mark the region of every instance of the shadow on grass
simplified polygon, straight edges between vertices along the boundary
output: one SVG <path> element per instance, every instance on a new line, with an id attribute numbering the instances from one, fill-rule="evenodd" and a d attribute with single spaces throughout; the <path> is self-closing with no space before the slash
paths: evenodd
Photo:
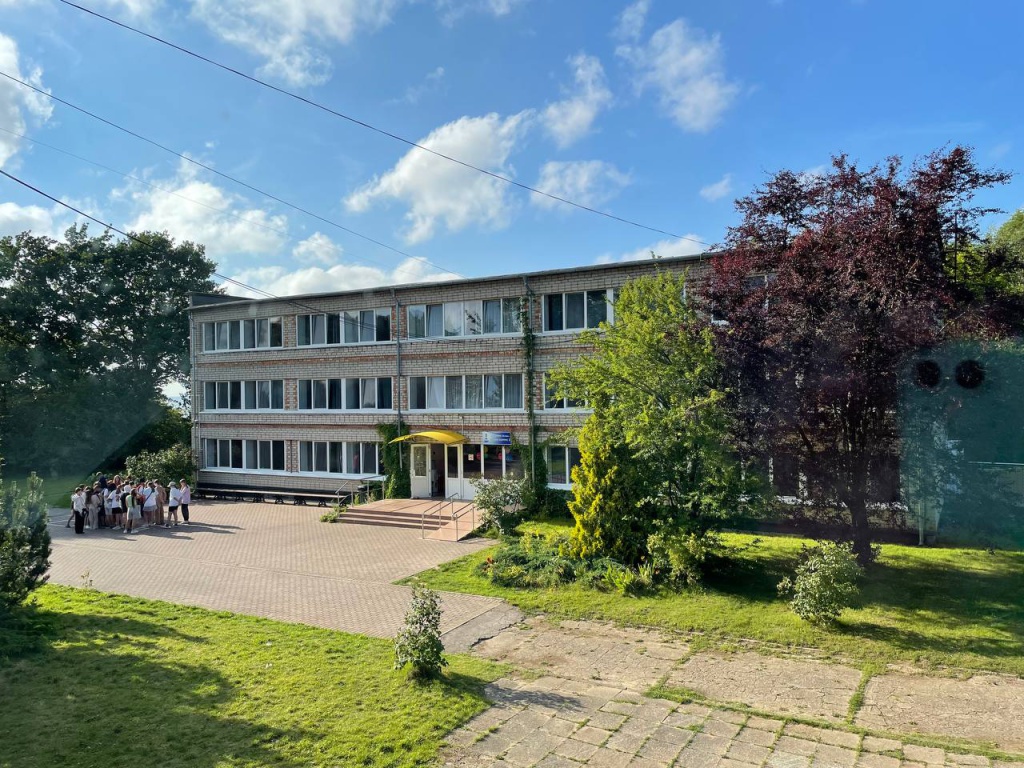
<path id="1" fill-rule="evenodd" d="M 60 765 L 105 768 L 118 765 L 204 768 L 222 765 L 263 765 L 293 768 L 308 764 L 290 759 L 276 747 L 311 737 L 310 732 L 277 729 L 230 716 L 232 704 L 244 694 L 216 668 L 198 663 L 188 649 L 201 639 L 179 632 L 167 624 L 139 619 L 81 613 L 51 613 L 43 609 L 31 609 L 36 623 L 45 632 L 35 652 L 0 668 L 0 722 L 4 722 L 4 736 L 0 740 L 0 765 L 11 768 L 41 768 Z"/>

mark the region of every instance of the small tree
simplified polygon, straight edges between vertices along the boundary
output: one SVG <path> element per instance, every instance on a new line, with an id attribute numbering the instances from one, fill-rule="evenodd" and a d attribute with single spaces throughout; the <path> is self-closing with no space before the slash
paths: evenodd
<path id="1" fill-rule="evenodd" d="M 686 275 L 661 274 L 634 280 L 623 286 L 614 308 L 615 324 L 602 324 L 601 330 L 582 334 L 580 342 L 594 351 L 551 374 L 560 395 L 587 403 L 594 409 L 580 436 L 581 465 L 574 474 L 574 500 L 570 506 L 577 522 L 572 544 L 577 555 L 607 555 L 633 565 L 648 556 L 647 543 L 650 534 L 662 529 L 686 531 L 699 537 L 721 525 L 747 496 L 740 465 L 728 445 L 730 425 L 712 331 L 687 298 Z"/>
<path id="2" fill-rule="evenodd" d="M 410 676 L 417 678 L 437 677 L 448 663 L 443 654 L 444 649 L 440 634 L 441 611 L 439 594 L 417 582 L 412 585 L 412 600 L 410 608 L 405 618 L 405 625 L 395 639 L 395 669 L 399 670 L 411 664 Z"/>
<path id="3" fill-rule="evenodd" d="M 522 520 L 523 516 L 524 498 L 528 490 L 528 480 L 523 478 L 506 477 L 486 480 L 472 480 L 475 489 L 474 504 L 485 512 L 483 522 L 485 526 L 494 525 L 502 535 L 509 535 Z"/>
<path id="4" fill-rule="evenodd" d="M 406 443 L 393 443 L 392 440 L 409 433 L 405 423 L 400 421 L 398 423 L 386 422 L 377 425 L 377 433 L 382 439 L 383 444 L 381 450 L 383 470 L 387 477 L 383 488 L 384 498 L 407 498 L 411 497 L 410 463 L 409 450 Z"/>
<path id="5" fill-rule="evenodd" d="M 833 624 L 844 610 L 849 607 L 859 593 L 858 581 L 862 573 L 850 543 L 825 542 L 806 551 L 803 562 L 796 569 L 795 579 L 785 578 L 778 585 L 779 594 L 792 596 L 790 604 L 795 613 L 806 621 L 821 624 Z"/>
<path id="6" fill-rule="evenodd" d="M 128 457 L 126 464 L 126 471 L 128 475 L 136 479 L 159 480 L 164 483 L 172 480 L 176 481 L 182 478 L 186 478 L 191 482 L 195 476 L 196 467 L 191 450 L 188 445 L 179 445 L 154 453 L 144 451 L 136 455 Z"/>
<path id="7" fill-rule="evenodd" d="M 47 524 L 47 515 L 42 493 L 42 481 L 33 472 L 28 480 L 25 492 L 19 492 L 15 484 L 4 484 L 0 478 L 0 609 L 8 610 L 23 602 L 30 592 L 46 582 L 46 574 L 50 566 L 51 542 Z"/>

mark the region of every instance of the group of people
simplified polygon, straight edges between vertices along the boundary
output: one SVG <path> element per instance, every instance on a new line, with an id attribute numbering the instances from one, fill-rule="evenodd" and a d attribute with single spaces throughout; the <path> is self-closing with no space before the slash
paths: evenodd
<path id="1" fill-rule="evenodd" d="M 166 528 L 179 525 L 178 514 L 180 509 L 183 524 L 189 524 L 189 505 L 191 501 L 191 490 L 185 479 L 178 481 L 169 481 L 166 487 L 157 480 L 145 481 L 129 477 L 122 479 L 119 474 L 110 481 L 100 472 L 93 485 L 79 485 L 71 496 L 72 513 L 67 522 L 66 528 L 74 524 L 75 534 L 83 534 L 86 529 L 95 530 L 106 528 L 118 529 L 128 534 L 137 534 L 142 527 L 162 526 Z"/>

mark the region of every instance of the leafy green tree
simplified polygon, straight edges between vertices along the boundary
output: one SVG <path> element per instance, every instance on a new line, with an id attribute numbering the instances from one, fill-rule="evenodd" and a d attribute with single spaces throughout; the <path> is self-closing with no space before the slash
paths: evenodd
<path id="1" fill-rule="evenodd" d="M 176 481 L 185 478 L 192 484 L 196 475 L 196 466 L 190 447 L 186 445 L 177 445 L 156 453 L 145 451 L 130 457 L 126 460 L 126 473 L 134 479 L 158 480 L 165 484 L 172 480 Z"/>
<path id="2" fill-rule="evenodd" d="M 210 280 L 216 266 L 204 256 L 203 247 L 188 242 L 176 243 L 164 233 L 140 233 L 133 239 L 118 240 L 108 233 L 93 238 L 85 226 L 70 228 L 61 242 L 26 232 L 0 239 L 0 434 L 12 465 L 75 475 L 89 471 L 126 448 L 139 433 L 166 416 L 162 403 L 161 387 L 184 380 L 189 371 L 189 294 L 218 290 Z"/>
<path id="3" fill-rule="evenodd" d="M 27 482 L 26 490 L 20 493 L 16 485 L 0 481 L 0 610 L 8 610 L 22 603 L 30 592 L 45 582 L 50 563 L 51 546 L 49 532 L 47 528 L 47 514 L 42 492 L 42 482 L 33 472 Z"/>
<path id="4" fill-rule="evenodd" d="M 661 274 L 632 281 L 623 286 L 614 309 L 615 323 L 581 336 L 580 343 L 592 348 L 593 353 L 555 371 L 552 378 L 560 394 L 587 403 L 594 409 L 580 435 L 581 465 L 574 474 L 574 499 L 569 505 L 577 521 L 572 544 L 579 555 L 609 555 L 631 565 L 647 556 L 647 537 L 658 530 L 683 531 L 700 536 L 720 526 L 725 518 L 736 512 L 746 489 L 742 470 L 727 443 L 731 428 L 712 331 L 686 298 L 686 275 Z"/>

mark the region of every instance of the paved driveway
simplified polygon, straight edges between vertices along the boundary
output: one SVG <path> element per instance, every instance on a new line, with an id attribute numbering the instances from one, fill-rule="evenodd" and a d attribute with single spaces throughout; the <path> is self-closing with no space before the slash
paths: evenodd
<path id="1" fill-rule="evenodd" d="M 400 627 L 409 604 L 410 589 L 391 583 L 489 545 L 488 540 L 451 543 L 420 539 L 419 531 L 376 526 L 319 523 L 320 508 L 264 504 L 208 502 L 192 505 L 192 524 L 169 529 L 153 528 L 131 536 L 110 530 L 88 531 L 79 537 L 63 525 L 67 512 L 53 511 L 51 582 L 73 586 L 89 585 L 100 590 L 308 624 L 381 637 L 393 636 Z M 443 632 L 451 632 L 471 622 L 485 621 L 487 612 L 504 610 L 502 602 L 493 598 L 447 593 L 443 595 Z"/>

